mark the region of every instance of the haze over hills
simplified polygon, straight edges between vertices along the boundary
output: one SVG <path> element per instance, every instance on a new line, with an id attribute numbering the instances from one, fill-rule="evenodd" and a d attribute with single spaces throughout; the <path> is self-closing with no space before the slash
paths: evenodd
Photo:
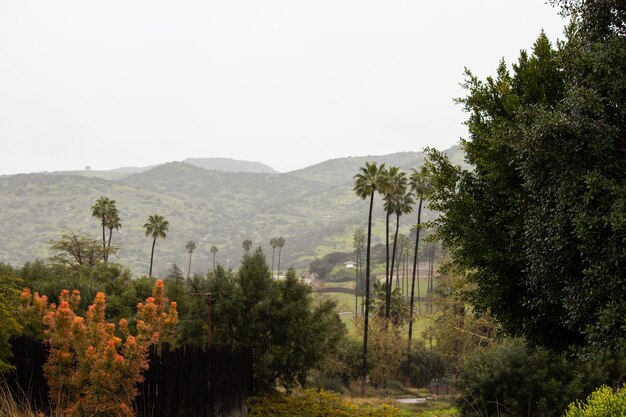
<path id="1" fill-rule="evenodd" d="M 265 164 L 259 162 L 238 160 L 227 158 L 186 158 L 183 162 L 205 169 L 226 172 L 240 172 L 263 173 L 277 173 L 279 172 Z M 58 171 L 47 173 L 53 175 L 80 175 L 90 177 L 96 177 L 106 179 L 120 179 L 129 175 L 144 172 L 159 166 L 157 165 L 151 165 L 142 167 L 122 167 L 109 170 L 93 170 L 87 167 L 86 169 L 73 171 Z"/>
<path id="2" fill-rule="evenodd" d="M 262 245 L 270 262 L 272 255 L 269 241 L 271 237 L 282 235 L 286 240 L 281 259 L 281 271 L 292 265 L 305 269 L 311 259 L 335 250 L 352 251 L 352 233 L 358 227 L 366 227 L 368 205 L 355 196 L 352 190 L 354 173 L 367 161 L 397 165 L 406 170 L 423 164 L 423 153 L 404 152 L 389 155 L 341 158 L 328 161 L 296 171 L 277 173 L 264 164 L 249 162 L 228 165 L 224 160 L 190 158 L 184 162 L 172 162 L 144 169 L 124 169 L 108 171 L 84 171 L 9 175 L 0 177 L 0 226 L 4 232 L 0 235 L 0 262 L 20 265 L 27 261 L 50 256 L 47 243 L 71 228 L 98 238 L 101 232 L 99 221 L 91 216 L 91 207 L 97 197 L 104 196 L 116 200 L 122 221 L 122 230 L 113 233 L 113 242 L 121 247 L 116 260 L 129 267 L 138 275 L 147 273 L 151 240 L 144 236 L 143 225 L 148 215 L 156 213 L 163 215 L 171 223 L 167 238 L 156 243 L 154 271 L 156 275 L 165 275 L 173 261 L 186 271 L 188 255 L 184 245 L 191 239 L 198 244 L 193 256 L 192 272 L 205 272 L 211 265 L 210 246 L 218 246 L 217 262 L 236 268 L 243 253 L 242 242 L 246 239 L 252 240 L 254 246 Z M 381 202 L 376 202 L 375 231 L 382 242 L 384 226 Z M 456 146 L 446 151 L 454 162 L 462 162 L 462 151 Z M 416 220 L 411 217 L 404 220 L 405 230 Z M 426 219 L 432 218 L 432 213 L 425 211 Z M 253 172 L 239 172 L 245 169 L 259 171 Z"/>
<path id="3" fill-rule="evenodd" d="M 202 168 L 209 170 L 213 170 L 225 172 L 239 172 L 262 173 L 279 173 L 277 171 L 267 165 L 253 161 L 244 161 L 227 158 L 186 158 L 183 162 Z"/>

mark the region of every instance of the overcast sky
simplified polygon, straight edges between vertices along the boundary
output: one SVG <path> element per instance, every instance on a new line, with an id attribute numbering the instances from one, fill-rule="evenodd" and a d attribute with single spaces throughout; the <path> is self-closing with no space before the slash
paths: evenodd
<path id="1" fill-rule="evenodd" d="M 165 1 L 145 0 L 0 0 L 0 175 L 23 172 L 83 169 L 109 169 L 124 166 L 141 166 L 193 157 L 226 157 L 263 162 L 282 172 L 338 157 L 422 150 L 426 146 L 448 148 L 465 135 L 464 114 L 452 99 L 462 95 L 463 70 L 466 66 L 482 77 L 493 73 L 502 56 L 509 62 L 523 49 L 529 49 L 543 27 L 552 40 L 561 36 L 564 23 L 555 9 L 540 0 L 308 0 L 175 0 Z"/>

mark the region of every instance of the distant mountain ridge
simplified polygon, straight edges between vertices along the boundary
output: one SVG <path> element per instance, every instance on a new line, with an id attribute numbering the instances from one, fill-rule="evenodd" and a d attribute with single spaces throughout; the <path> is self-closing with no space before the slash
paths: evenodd
<path id="1" fill-rule="evenodd" d="M 241 172 L 274 174 L 279 172 L 269 166 L 260 162 L 252 161 L 239 160 L 228 158 L 210 157 L 212 158 L 187 158 L 182 162 L 204 169 L 225 172 Z M 94 177 L 112 180 L 121 179 L 129 175 L 141 173 L 149 170 L 164 164 L 158 164 L 141 167 L 122 167 L 109 170 L 93 170 L 89 169 L 81 170 L 47 172 L 43 174 L 58 175 L 79 175 L 89 177 Z"/>
<path id="2" fill-rule="evenodd" d="M 209 170 L 214 170 L 224 172 L 238 172 L 261 173 L 268 173 L 273 174 L 278 172 L 269 166 L 260 162 L 239 160 L 227 158 L 186 158 L 183 162 L 202 168 Z"/>
<path id="3" fill-rule="evenodd" d="M 49 257 L 48 242 L 70 229 L 81 230 L 97 239 L 101 232 L 99 221 L 91 216 L 91 207 L 96 199 L 103 195 L 116 200 L 122 221 L 122 230 L 113 232 L 113 244 L 119 244 L 121 249 L 116 260 L 130 267 L 136 275 L 147 273 L 151 241 L 145 238 L 143 226 L 148 215 L 156 213 L 163 215 L 171 223 L 167 238 L 157 242 L 154 269 L 159 276 L 166 275 L 173 261 L 185 268 L 188 255 L 184 245 L 191 239 L 198 244 L 193 256 L 192 272 L 206 272 L 211 264 L 210 246 L 218 246 L 216 258 L 219 263 L 236 268 L 243 252 L 242 241 L 251 239 L 254 247 L 262 245 L 271 264 L 272 255 L 269 241 L 272 236 L 285 236 L 286 243 L 282 250 L 281 270 L 290 265 L 305 268 L 311 260 L 332 251 L 352 251 L 352 233 L 357 227 L 366 228 L 367 205 L 353 194 L 353 176 L 366 161 L 397 165 L 406 170 L 423 164 L 423 153 L 404 152 L 389 155 L 339 158 L 291 172 L 230 172 L 202 168 L 187 162 L 170 162 L 139 171 L 124 168 L 124 176 L 117 171 L 105 171 L 109 176 L 91 175 L 97 171 L 82 171 L 47 174 L 20 174 L 0 177 L 0 261 L 18 265 L 30 260 Z M 374 243 L 382 241 L 384 225 L 382 205 L 378 200 L 375 205 Z M 457 146 L 445 151 L 453 161 L 461 161 L 463 153 Z M 403 222 L 404 232 L 416 219 L 406 218 Z M 422 218 L 431 219 L 433 214 L 427 210 Z"/>

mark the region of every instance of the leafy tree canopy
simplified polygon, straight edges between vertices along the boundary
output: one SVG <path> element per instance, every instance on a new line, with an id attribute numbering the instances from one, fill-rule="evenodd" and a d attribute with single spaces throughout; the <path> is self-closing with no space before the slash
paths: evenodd
<path id="1" fill-rule="evenodd" d="M 217 341 L 221 343 L 251 346 L 254 353 L 254 384 L 257 391 L 271 390 L 278 384 L 288 388 L 298 385 L 303 385 L 309 369 L 320 363 L 326 353 L 334 349 L 345 332 L 345 328 L 336 312 L 334 303 L 329 301 L 315 302 L 309 286 L 300 282 L 294 270 L 290 269 L 283 280 L 273 280 L 262 250 L 258 248 L 252 255 L 244 256 L 240 270 L 235 274 L 218 266 L 215 273 L 209 274 L 209 289 L 215 300 L 213 310 L 214 330 Z"/>
<path id="2" fill-rule="evenodd" d="M 466 294 L 478 312 L 489 311 L 506 332 L 558 350 L 574 346 L 592 346 L 611 349 L 626 349 L 626 280 L 626 180 L 626 43 L 620 30 L 624 22 L 611 23 L 602 37 L 590 35 L 590 18 L 583 15 L 569 27 L 566 41 L 554 48 L 542 33 L 530 53 L 523 51 L 510 70 L 502 61 L 495 76 L 482 81 L 468 71 L 465 86 L 469 95 L 459 100 L 468 113 L 469 139 L 462 143 L 473 170 L 465 170 L 452 165 L 442 153 L 430 150 L 433 188 L 430 207 L 442 213 L 436 222 L 439 237 L 452 252 L 455 267 L 465 272 L 472 287 Z M 578 2 L 580 6 L 614 3 L 609 1 Z"/>
<path id="3" fill-rule="evenodd" d="M 11 268 L 0 263 L 0 374 L 11 369 L 8 359 L 11 355 L 11 348 L 9 342 L 11 336 L 18 334 L 21 329 L 21 326 L 16 319 L 15 311 L 17 307 L 17 301 L 19 297 L 18 284 L 17 278 L 13 276 L 13 272 Z"/>

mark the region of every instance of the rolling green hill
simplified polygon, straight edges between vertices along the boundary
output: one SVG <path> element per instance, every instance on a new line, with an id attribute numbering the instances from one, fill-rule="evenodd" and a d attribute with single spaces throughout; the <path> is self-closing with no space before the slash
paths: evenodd
<path id="1" fill-rule="evenodd" d="M 0 262 L 18 265 L 29 260 L 48 257 L 48 241 L 57 237 L 70 228 L 98 237 L 101 229 L 98 220 L 91 217 L 90 209 L 95 199 L 103 195 L 116 200 L 123 225 L 121 231 L 113 233 L 113 242 L 121 248 L 116 260 L 130 267 L 135 274 L 147 274 L 151 241 L 144 236 L 142 227 L 148 215 L 155 213 L 165 216 L 170 224 L 168 238 L 157 241 L 154 270 L 156 275 L 164 275 L 173 261 L 186 271 L 187 260 L 186 243 L 191 239 L 198 244 L 193 256 L 192 272 L 205 272 L 211 265 L 210 247 L 214 245 L 219 249 L 216 258 L 219 263 L 236 268 L 243 251 L 242 240 L 251 239 L 255 247 L 262 244 L 271 263 L 270 237 L 283 235 L 287 242 L 282 251 L 281 271 L 290 265 L 305 269 L 311 259 L 335 250 L 350 251 L 354 228 L 366 226 L 367 204 L 356 197 L 352 191 L 353 176 L 364 162 L 373 160 L 401 166 L 405 169 L 418 166 L 424 161 L 422 153 L 406 152 L 382 156 L 354 157 L 331 160 L 303 169 L 286 173 L 250 172 L 228 172 L 206 169 L 184 162 L 167 163 L 148 169 L 102 171 L 99 176 L 87 171 L 46 174 L 23 174 L 0 177 Z M 382 203 L 376 203 L 376 231 L 382 241 L 383 222 Z M 457 146 L 447 151 L 453 160 L 460 161 L 463 155 Z M 412 216 L 405 219 L 405 231 L 415 220 Z M 433 214 L 426 211 L 425 218 L 430 219 Z"/>

